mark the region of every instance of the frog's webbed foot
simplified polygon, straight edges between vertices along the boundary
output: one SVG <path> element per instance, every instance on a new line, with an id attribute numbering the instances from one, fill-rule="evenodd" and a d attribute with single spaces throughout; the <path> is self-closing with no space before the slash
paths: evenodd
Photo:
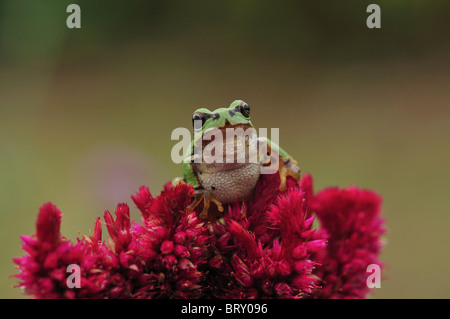
<path id="1" fill-rule="evenodd" d="M 297 163 L 294 159 L 290 158 L 286 159 L 280 158 L 279 172 L 280 176 L 280 185 L 279 189 L 282 191 L 286 190 L 286 181 L 288 176 L 292 177 L 298 181 L 300 180 L 300 169 L 297 165 Z"/>
<path id="2" fill-rule="evenodd" d="M 203 206 L 202 210 L 199 215 L 200 219 L 205 219 L 208 217 L 208 213 L 211 203 L 211 202 L 215 204 L 216 205 L 219 212 L 223 212 L 224 210 L 222 203 L 214 198 L 212 194 L 208 191 L 203 189 L 197 189 L 199 190 L 195 190 L 193 202 L 187 207 L 188 211 L 193 212 L 195 208 L 199 205 L 202 200 L 203 202 Z"/>

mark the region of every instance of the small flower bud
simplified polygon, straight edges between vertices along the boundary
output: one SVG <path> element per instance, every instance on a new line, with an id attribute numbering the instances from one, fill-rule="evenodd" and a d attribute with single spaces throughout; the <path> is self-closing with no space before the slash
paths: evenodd
<path id="1" fill-rule="evenodd" d="M 281 282 L 276 284 L 274 290 L 275 288 L 275 293 L 279 296 L 289 296 L 291 292 L 291 289 L 289 285 L 284 282 Z"/>
<path id="2" fill-rule="evenodd" d="M 185 257 L 189 257 L 189 253 L 188 249 L 184 246 L 180 245 L 175 245 L 175 247 L 174 252 L 176 256 L 184 258 Z"/>
<path id="3" fill-rule="evenodd" d="M 280 261 L 277 266 L 277 271 L 279 275 L 284 276 L 289 276 L 291 272 L 291 268 L 289 263 L 285 260 L 281 261 Z"/>
<path id="4" fill-rule="evenodd" d="M 310 273 L 314 267 L 314 264 L 309 260 L 299 260 L 294 263 L 294 268 L 297 273 L 301 274 L 306 273 Z"/>
<path id="5" fill-rule="evenodd" d="M 168 254 L 172 252 L 174 248 L 174 245 L 172 241 L 166 240 L 161 244 L 161 253 L 166 254 Z"/>
<path id="6" fill-rule="evenodd" d="M 327 241 L 325 240 L 314 240 L 307 243 L 306 242 L 306 247 L 308 251 L 308 253 L 313 253 L 318 251 L 327 246 Z"/>
<path id="7" fill-rule="evenodd" d="M 178 268 L 182 269 L 183 270 L 190 268 L 195 268 L 194 264 L 189 260 L 184 258 L 180 260 L 178 264 Z"/>
<path id="8" fill-rule="evenodd" d="M 293 258 L 296 259 L 300 259 L 306 256 L 307 254 L 307 249 L 303 244 L 301 245 L 297 245 L 299 246 L 295 247 L 292 253 Z"/>
<path id="9" fill-rule="evenodd" d="M 176 244 L 184 244 L 186 237 L 186 233 L 181 231 L 174 234 L 174 240 Z"/>
<path id="10" fill-rule="evenodd" d="M 162 227 L 158 227 L 154 229 L 155 235 L 157 238 L 162 239 L 166 237 L 167 233 L 167 231 Z"/>
<path id="11" fill-rule="evenodd" d="M 174 255 L 170 254 L 168 255 L 166 255 L 162 260 L 162 262 L 167 269 L 169 269 L 176 265 L 178 261 L 176 257 Z"/>

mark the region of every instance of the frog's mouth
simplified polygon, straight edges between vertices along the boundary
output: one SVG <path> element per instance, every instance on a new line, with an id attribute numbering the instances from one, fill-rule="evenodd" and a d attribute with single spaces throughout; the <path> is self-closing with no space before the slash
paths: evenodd
<path id="1" fill-rule="evenodd" d="M 236 124 L 235 125 L 231 124 L 230 124 L 228 120 L 226 120 L 224 125 L 216 128 L 220 130 L 224 133 L 222 134 L 226 134 L 226 129 L 233 129 L 237 130 L 238 129 L 242 129 L 245 131 L 248 129 L 252 129 L 256 132 L 255 128 L 251 125 L 246 123 Z"/>
<path id="2" fill-rule="evenodd" d="M 234 170 L 250 164 L 258 164 L 257 147 L 257 136 L 255 128 L 248 124 L 242 124 L 234 125 L 229 124 L 207 131 L 204 135 L 202 141 L 202 155 L 201 170 L 205 172 L 213 172 Z"/>

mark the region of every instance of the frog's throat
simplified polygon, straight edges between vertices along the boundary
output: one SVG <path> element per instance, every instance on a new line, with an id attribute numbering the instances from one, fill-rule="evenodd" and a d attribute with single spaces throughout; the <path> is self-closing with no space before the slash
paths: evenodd
<path id="1" fill-rule="evenodd" d="M 236 170 L 245 166 L 248 165 L 255 164 L 253 163 L 214 163 L 208 164 L 202 163 L 200 164 L 193 164 L 196 165 L 200 165 L 198 171 L 202 173 L 203 174 L 208 174 L 227 171 L 231 171 Z"/>

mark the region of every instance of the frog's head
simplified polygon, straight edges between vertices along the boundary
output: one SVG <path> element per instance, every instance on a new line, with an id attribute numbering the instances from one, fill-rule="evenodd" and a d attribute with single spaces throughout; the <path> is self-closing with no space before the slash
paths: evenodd
<path id="1" fill-rule="evenodd" d="M 250 120 L 250 108 L 248 104 L 241 100 L 236 100 L 227 108 L 221 108 L 211 111 L 205 108 L 200 108 L 195 111 L 193 115 L 193 120 L 194 132 L 202 135 L 210 129 L 218 128 L 221 129 L 229 127 L 238 126 L 245 128 L 253 126 Z"/>

